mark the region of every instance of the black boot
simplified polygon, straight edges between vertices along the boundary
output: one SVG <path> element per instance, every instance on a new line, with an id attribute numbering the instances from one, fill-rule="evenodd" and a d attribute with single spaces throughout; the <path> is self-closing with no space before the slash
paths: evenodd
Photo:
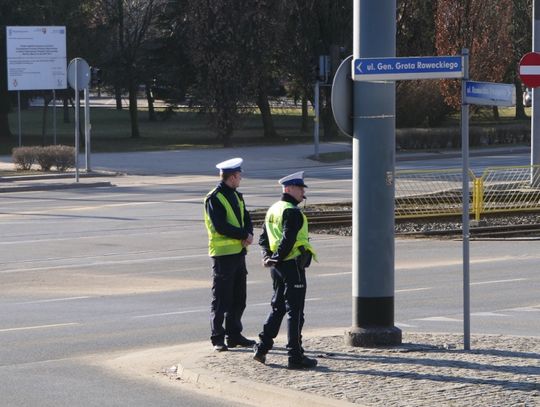
<path id="1" fill-rule="evenodd" d="M 244 336 L 240 335 L 239 336 L 232 338 L 227 338 L 227 344 L 228 348 L 234 348 L 238 346 L 241 347 L 253 347 L 256 343 L 255 341 L 244 337 Z"/>
<path id="2" fill-rule="evenodd" d="M 264 364 L 266 360 L 266 356 L 267 352 L 261 345 L 262 344 L 255 344 L 253 348 L 254 352 L 254 354 L 253 359 L 259 362 Z"/>
<path id="3" fill-rule="evenodd" d="M 305 356 L 302 356 L 298 358 L 296 357 L 289 357 L 288 362 L 288 369 L 308 369 L 316 367 L 318 363 L 316 359 L 312 358 L 309 358 Z"/>

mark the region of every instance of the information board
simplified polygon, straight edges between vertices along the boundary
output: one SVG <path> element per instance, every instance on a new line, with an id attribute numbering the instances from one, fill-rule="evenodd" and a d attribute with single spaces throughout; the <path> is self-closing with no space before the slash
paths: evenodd
<path id="1" fill-rule="evenodd" d="M 66 28 L 62 26 L 48 26 L 44 27 L 24 26 L 6 26 L 6 33 L 8 91 L 65 89 L 67 85 L 66 33 Z"/>

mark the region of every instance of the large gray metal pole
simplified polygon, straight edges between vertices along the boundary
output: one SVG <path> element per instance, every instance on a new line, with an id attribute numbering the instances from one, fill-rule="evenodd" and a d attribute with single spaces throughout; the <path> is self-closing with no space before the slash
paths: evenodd
<path id="1" fill-rule="evenodd" d="M 396 345 L 401 343 L 401 331 L 394 326 L 394 220 L 395 122 L 395 86 L 393 82 L 354 82 L 353 87 L 353 232 L 352 285 L 353 311 L 352 326 L 345 334 L 345 343 L 354 346 Z M 354 58 L 383 57 L 395 57 L 396 17 L 396 0 L 354 0 L 353 51 Z"/>
<path id="2" fill-rule="evenodd" d="M 540 100 L 537 101 L 537 97 L 540 97 L 540 90 L 537 88 L 532 88 L 532 100 L 531 131 L 531 165 L 540 165 Z M 534 0 L 533 7 L 532 41 L 532 51 L 536 52 L 540 52 L 540 0 Z M 534 185 L 538 185 L 539 181 L 533 177 L 531 180 Z M 534 175 L 534 170 L 531 171 Z"/>
<path id="3" fill-rule="evenodd" d="M 470 194 L 469 185 L 469 106 L 466 102 L 466 92 L 465 85 L 469 78 L 469 52 L 467 48 L 462 50 L 464 75 L 461 84 L 461 122 L 462 144 L 462 233 L 463 239 L 462 243 L 463 265 L 463 287 L 464 349 L 470 351 L 470 265 L 469 242 L 470 238 L 469 227 L 469 198 Z"/>

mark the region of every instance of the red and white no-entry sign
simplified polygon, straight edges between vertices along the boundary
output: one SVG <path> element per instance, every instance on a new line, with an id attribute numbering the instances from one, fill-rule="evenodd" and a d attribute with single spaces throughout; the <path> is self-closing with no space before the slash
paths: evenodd
<path id="1" fill-rule="evenodd" d="M 520 62 L 519 67 L 519 74 L 522 81 L 527 87 L 535 88 L 540 86 L 540 53 L 534 52 L 529 52 L 523 56 Z"/>

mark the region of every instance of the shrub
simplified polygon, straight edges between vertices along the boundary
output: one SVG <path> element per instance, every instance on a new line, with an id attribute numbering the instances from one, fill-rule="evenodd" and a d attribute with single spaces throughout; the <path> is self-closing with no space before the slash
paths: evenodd
<path id="1" fill-rule="evenodd" d="M 52 146 L 40 147 L 41 146 L 22 147 L 14 148 L 12 152 L 12 159 L 17 170 L 30 170 L 33 164 L 36 163 L 40 166 L 41 171 L 50 171 L 52 167 L 56 167 L 57 170 L 62 172 L 75 166 L 75 148 L 73 147 L 62 145 L 50 145 Z"/>
<path id="2" fill-rule="evenodd" d="M 57 145 L 55 152 L 55 158 L 54 165 L 56 166 L 57 170 L 63 172 L 70 168 L 75 167 L 75 148 L 63 145 Z"/>
<path id="3" fill-rule="evenodd" d="M 17 147 L 12 149 L 12 159 L 16 169 L 19 170 L 30 170 L 35 161 L 36 155 L 35 151 L 35 147 Z"/>
<path id="4" fill-rule="evenodd" d="M 38 164 L 41 168 L 41 171 L 49 171 L 54 164 L 55 158 L 55 146 L 48 146 L 44 147 L 36 147 L 36 160 Z"/>

